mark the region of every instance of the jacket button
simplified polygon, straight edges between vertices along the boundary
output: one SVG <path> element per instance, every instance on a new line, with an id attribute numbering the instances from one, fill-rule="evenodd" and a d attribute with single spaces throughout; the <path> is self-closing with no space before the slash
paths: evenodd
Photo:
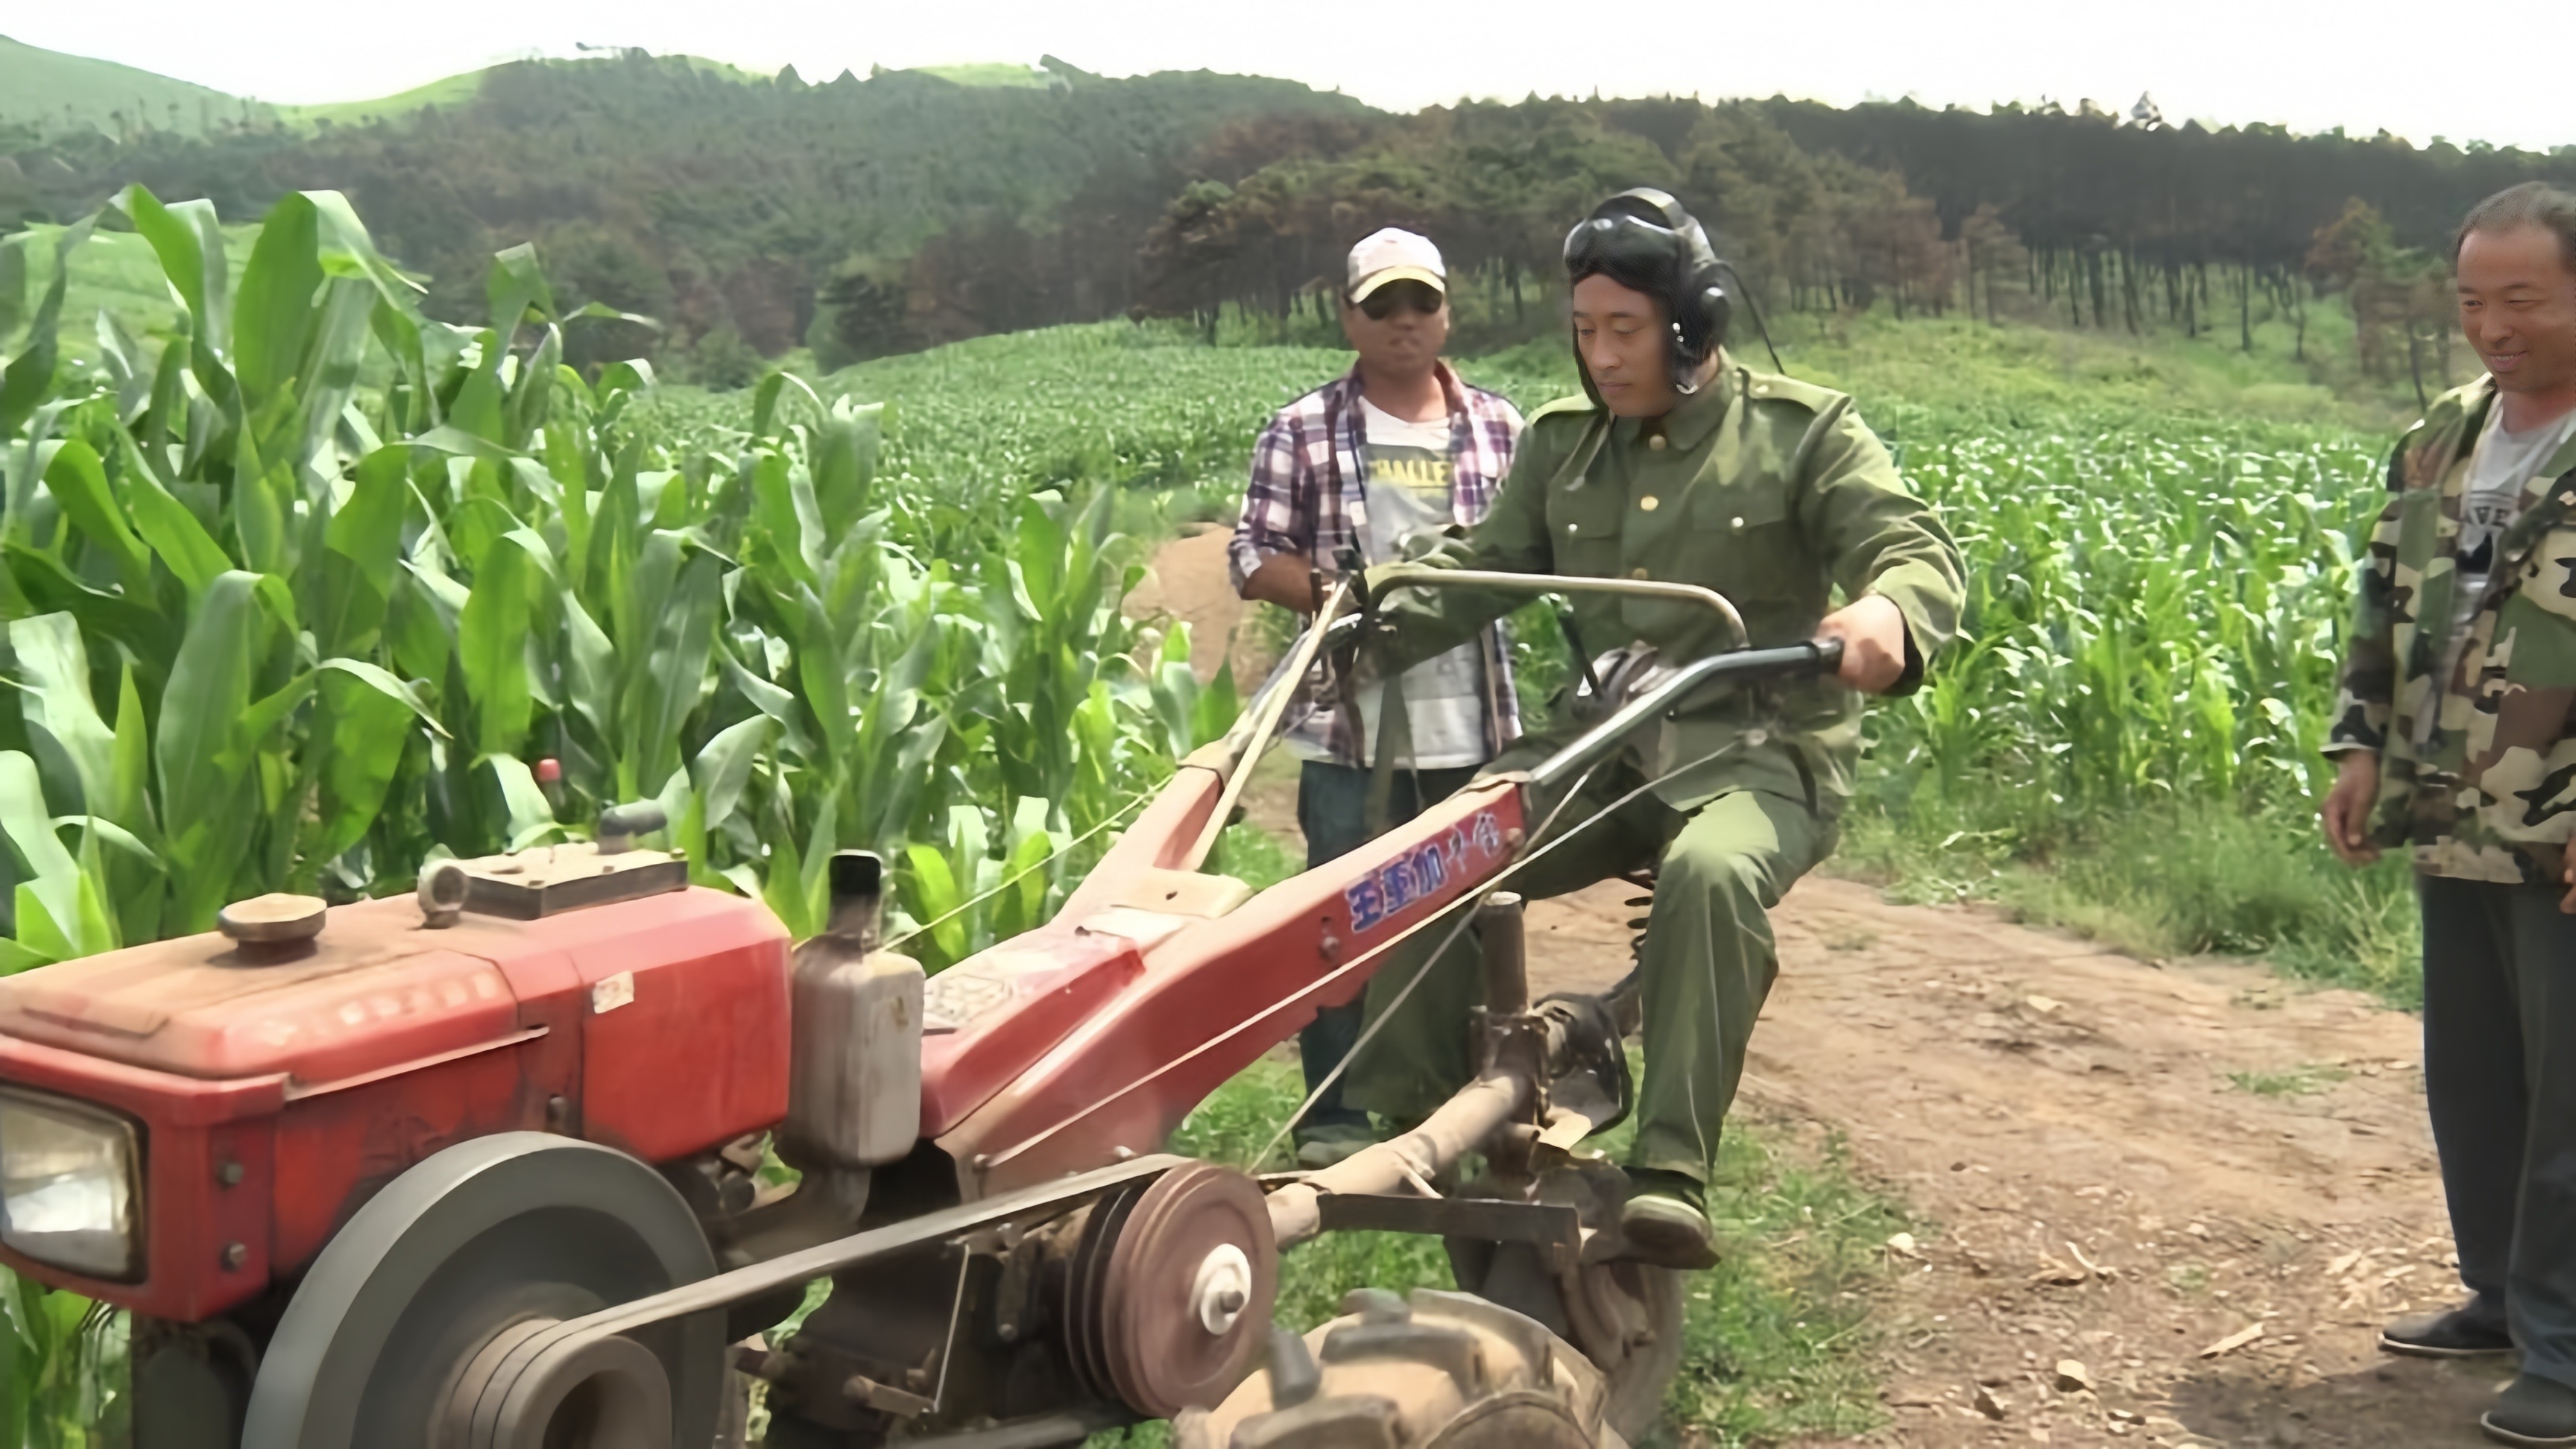
<path id="1" fill-rule="evenodd" d="M 1659 505 L 1658 497 L 1649 494 L 1640 499 L 1638 505 L 1641 511 L 1652 512 L 1656 510 Z"/>
<path id="2" fill-rule="evenodd" d="M 1576 523 L 1570 522 L 1566 525 L 1566 531 L 1570 536 L 1578 533 L 1579 527 Z"/>
<path id="3" fill-rule="evenodd" d="M 1746 731 L 1743 737 L 1744 742 L 1747 746 L 1758 748 L 1764 745 L 1768 738 L 1767 731 L 1758 727 Z"/>
<path id="4" fill-rule="evenodd" d="M 1665 449 L 1668 445 L 1666 436 L 1660 433 L 1650 436 L 1647 440 L 1647 445 L 1650 449 L 1659 451 Z"/>
<path id="5" fill-rule="evenodd" d="M 1745 526 L 1745 519 L 1741 516 L 1735 516 L 1730 519 L 1730 528 L 1734 531 L 1741 532 Z"/>
<path id="6" fill-rule="evenodd" d="M 1755 384 L 1751 390 L 1752 394 L 1756 396 L 1766 396 L 1769 390 L 1767 384 Z"/>
<path id="7" fill-rule="evenodd" d="M 1643 567 L 1631 569 L 1630 578 L 1636 580 L 1647 580 L 1650 576 L 1649 571 Z"/>

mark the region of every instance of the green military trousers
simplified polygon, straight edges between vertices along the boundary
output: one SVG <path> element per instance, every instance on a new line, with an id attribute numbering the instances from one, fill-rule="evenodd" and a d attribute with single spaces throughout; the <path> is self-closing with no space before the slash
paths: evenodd
<path id="1" fill-rule="evenodd" d="M 1796 880 L 1832 851 L 1837 828 L 1803 801 L 1756 790 L 1730 791 L 1689 812 L 1673 810 L 1649 792 L 1601 813 L 1644 782 L 1625 762 L 1604 768 L 1570 801 L 1536 799 L 1532 818 L 1551 822 L 1541 844 L 1558 843 L 1503 886 L 1535 900 L 1650 866 L 1658 876 L 1642 952 L 1644 1071 L 1635 1108 L 1639 1128 L 1628 1166 L 1677 1172 L 1705 1180 L 1743 1070 L 1747 1041 L 1778 969 L 1767 912 Z M 1399 1008 L 1392 1003 L 1421 968 L 1422 955 L 1398 955 L 1373 977 L 1367 995 L 1369 1021 L 1387 1018 L 1352 1064 L 1348 1101 L 1399 1121 L 1416 1121 L 1447 1100 L 1474 1075 L 1471 1015 L 1483 995 L 1470 937 L 1428 970 Z M 1525 741 L 1496 761 L 1489 774 L 1525 768 L 1554 750 L 1554 743 Z M 1446 931 L 1437 927 L 1415 938 L 1427 952 Z"/>

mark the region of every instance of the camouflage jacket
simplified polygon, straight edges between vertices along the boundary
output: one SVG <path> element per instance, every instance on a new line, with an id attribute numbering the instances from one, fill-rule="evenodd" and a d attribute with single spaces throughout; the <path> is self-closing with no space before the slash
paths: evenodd
<path id="1" fill-rule="evenodd" d="M 1549 404 L 1531 415 L 1493 511 L 1422 562 L 1487 570 L 1660 580 L 1708 586 L 1733 600 L 1756 647 L 1802 642 L 1842 595 L 1882 594 L 1906 619 L 1907 670 L 1892 694 L 1919 688 L 1926 664 L 1955 633 L 1964 590 L 1961 557 L 1939 518 L 1907 489 L 1888 451 L 1858 417 L 1847 394 L 1734 364 L 1659 420 L 1615 419 L 1581 396 Z M 1835 680 L 1809 679 L 1745 689 L 1684 710 L 1636 748 L 1664 803 L 1685 811 L 1734 789 L 1763 789 L 1834 812 L 1851 793 L 1861 738 L 1862 697 Z M 1583 593 L 1572 600 L 1581 635 L 1593 652 L 1641 641 L 1677 665 L 1736 645 L 1715 614 L 1691 604 Z M 1455 645 L 1523 599 L 1479 590 L 1394 590 L 1383 604 L 1398 636 L 1382 659 L 1394 668 Z M 1561 696 L 1540 738 L 1560 745 L 1576 726 Z"/>
<path id="2" fill-rule="evenodd" d="M 2497 553 L 2454 671 L 2440 678 L 2455 609 L 2456 552 L 2472 454 L 2496 395 L 2491 379 L 2443 395 L 2394 448 L 2387 473 L 2388 500 L 2373 526 L 2359 573 L 2356 608 L 2328 754 L 2363 748 L 2379 751 L 2381 774 L 2370 835 L 2382 847 L 2408 846 L 2426 874 L 2503 883 L 2554 882 L 2576 823 L 2576 600 L 2576 440 L 2562 446 L 2525 487 L 2521 514 L 2497 540 Z"/>

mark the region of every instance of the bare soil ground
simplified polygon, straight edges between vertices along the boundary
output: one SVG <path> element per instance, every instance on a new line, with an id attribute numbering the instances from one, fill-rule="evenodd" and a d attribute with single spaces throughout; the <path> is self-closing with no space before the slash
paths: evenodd
<path id="1" fill-rule="evenodd" d="M 1252 609 L 1235 594 L 1226 561 L 1230 530 L 1217 525 L 1189 524 L 1183 535 L 1162 545 L 1151 560 L 1145 580 L 1125 598 L 1125 612 L 1132 618 L 1167 617 L 1190 625 L 1193 672 L 1203 684 L 1214 677 L 1221 663 L 1232 657 L 1237 688 L 1247 692 L 1259 683 L 1270 663 L 1246 629 L 1238 639 L 1238 626 Z"/>
<path id="2" fill-rule="evenodd" d="M 1891 1246 L 1873 1336 L 1891 1422 L 1861 1444 L 1923 1446 L 2027 1444 L 2426 1449 L 2481 1444 L 2474 1419 L 2508 1370 L 2390 1358 L 2375 1349 L 2376 1328 L 2396 1311 L 2449 1304 L 2459 1295 L 2422 1101 L 2418 1021 L 2353 992 L 2300 990 L 2252 964 L 2199 961 L 2150 964 L 2012 923 L 1992 908 L 1899 906 L 1853 881 L 1811 877 L 1775 913 L 1782 971 L 1755 1038 L 1739 1116 L 1790 1142 L 1840 1138 L 1857 1170 L 1901 1201 L 1920 1227 Z M 1222 529 L 1166 544 L 1133 607 L 1189 619 L 1202 678 L 1233 648 L 1238 678 L 1262 663 L 1235 630 L 1244 612 L 1225 575 Z M 1531 908 L 1539 989 L 1599 988 L 1626 968 L 1629 888 L 1613 883 Z M 1249 802 L 1262 825 L 1294 841 L 1293 788 L 1280 778 Z"/>

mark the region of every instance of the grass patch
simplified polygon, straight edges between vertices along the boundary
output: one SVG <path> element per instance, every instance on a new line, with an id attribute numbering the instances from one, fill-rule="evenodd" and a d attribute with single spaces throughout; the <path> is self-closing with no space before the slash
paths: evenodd
<path id="1" fill-rule="evenodd" d="M 2350 1076 L 2346 1070 L 2335 1066 L 2309 1064 L 2275 1072 L 2248 1071 L 2227 1073 L 2227 1080 L 2239 1089 L 2256 1095 L 2274 1097 L 2311 1095 L 2323 1092 Z"/>
<path id="2" fill-rule="evenodd" d="M 1871 1343 L 1872 1288 L 1881 1274 L 1879 1246 L 1907 1224 L 1899 1205 L 1857 1182 L 1838 1138 L 1810 1150 L 1765 1130 L 1729 1127 L 1709 1200 L 1721 1237 L 1723 1260 L 1718 1268 L 1691 1278 L 1684 1365 L 1668 1400 L 1666 1422 L 1646 1444 L 1751 1445 L 1803 1435 L 1862 1433 L 1880 1421 L 1876 1387 L 1864 1349 Z M 1337 1315 L 1341 1297 L 1353 1288 L 1453 1287 L 1445 1255 L 1437 1239 L 1385 1233 L 1332 1233 L 1292 1251 L 1284 1260 L 1277 1320 L 1303 1329 Z M 1172 1150 L 1244 1167 L 1302 1097 L 1299 1069 L 1283 1056 L 1264 1059 L 1208 1099 L 1173 1138 Z M 1165 1426 L 1154 1424 L 1094 1437 L 1093 1446 L 1167 1444 Z M 1625 1126 L 1597 1144 L 1616 1154 L 1634 1132 Z M 1281 1151 L 1263 1166 L 1285 1167 Z"/>
<path id="3" fill-rule="evenodd" d="M 1918 823 L 1865 807 L 1854 812 L 1833 870 L 1886 887 L 1892 899 L 1916 903 L 1980 899 L 2002 904 L 2021 920 L 2068 929 L 2123 952 L 2152 960 L 2206 954 L 2260 956 L 2285 975 L 2320 985 L 2365 990 L 2402 1009 L 2417 1009 L 2422 1000 L 2418 929 L 2410 867 L 2394 854 L 2369 869 L 2354 871 L 2329 855 L 2311 821 L 2282 812 L 2244 812 L 2209 803 L 2176 803 L 2105 820 L 2059 835 L 2016 828 Z"/>

